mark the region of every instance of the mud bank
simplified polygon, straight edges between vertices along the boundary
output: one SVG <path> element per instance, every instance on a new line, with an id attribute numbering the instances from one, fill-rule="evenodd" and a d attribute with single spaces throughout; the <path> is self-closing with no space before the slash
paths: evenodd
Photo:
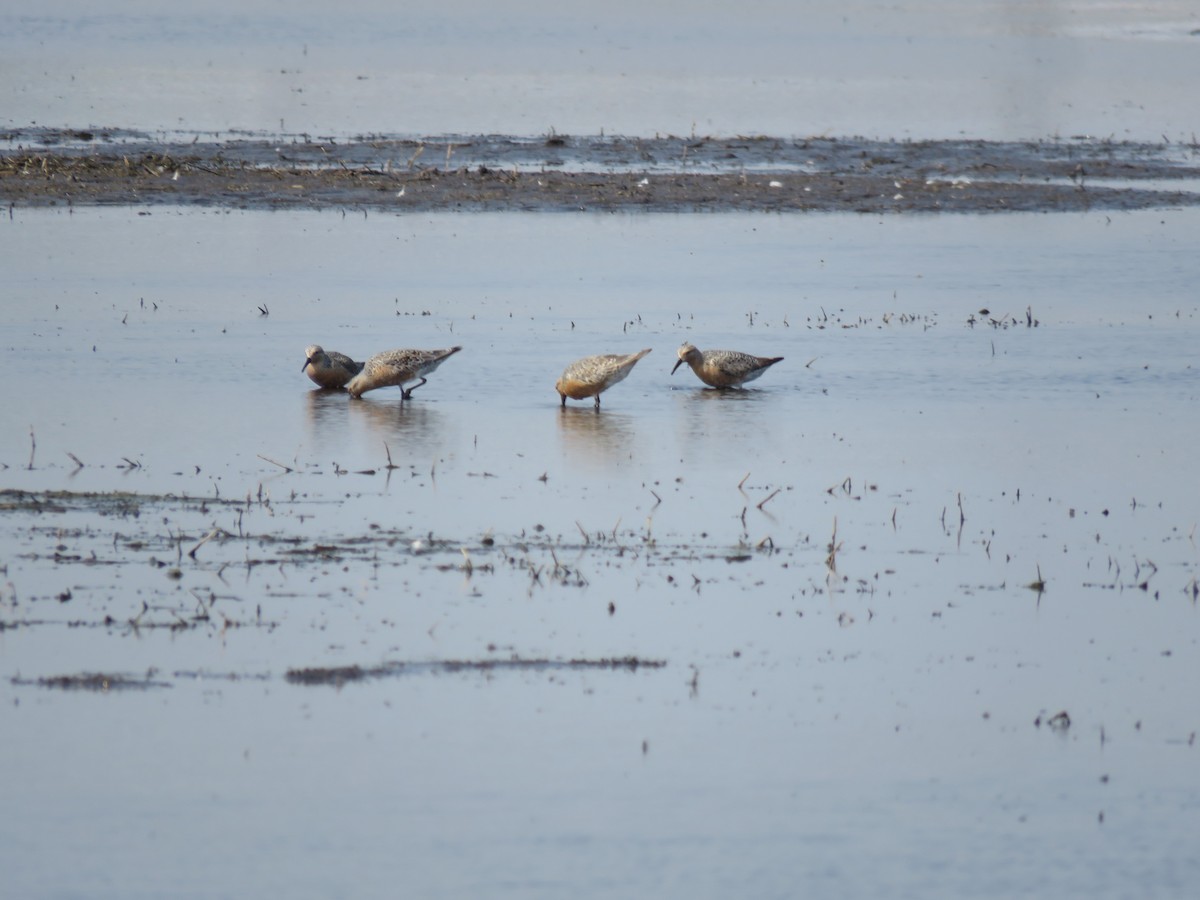
<path id="1" fill-rule="evenodd" d="M 1036 142 L 934 141 L 901 142 L 848 139 L 573 137 L 553 134 L 537 138 L 493 136 L 416 139 L 366 138 L 347 143 L 301 137 L 159 144 L 142 134 L 117 131 L 13 131 L 0 136 L 0 200 L 11 208 L 63 205 L 185 205 L 250 209 L 331 208 L 389 211 L 481 210 L 815 211 L 936 212 L 1125 210 L 1194 205 L 1200 202 L 1200 167 L 1195 146 L 1080 140 Z"/>

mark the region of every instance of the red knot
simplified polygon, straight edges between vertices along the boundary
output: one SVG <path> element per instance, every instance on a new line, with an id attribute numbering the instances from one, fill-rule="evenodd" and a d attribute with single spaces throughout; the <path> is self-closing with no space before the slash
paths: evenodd
<path id="1" fill-rule="evenodd" d="M 345 387 L 350 380 L 362 370 L 364 363 L 356 362 L 344 354 L 334 351 L 327 352 L 319 345 L 309 345 L 305 351 L 306 358 L 302 371 L 316 384 L 323 388 L 338 389 Z"/>
<path id="2" fill-rule="evenodd" d="M 615 384 L 625 379 L 638 361 L 652 350 L 648 348 L 635 353 L 626 355 L 615 354 L 590 356 L 572 363 L 564 371 L 560 379 L 556 382 L 555 387 L 561 398 L 561 404 L 565 408 L 567 398 L 579 400 L 594 396 L 596 409 L 600 408 L 600 394 Z"/>
<path id="3" fill-rule="evenodd" d="M 715 350 L 701 351 L 686 341 L 678 350 L 678 360 L 672 370 L 672 375 L 685 361 L 701 381 L 714 388 L 729 388 L 738 387 L 761 376 L 766 369 L 783 359 L 783 357 L 766 358 L 729 350 Z"/>
<path id="4" fill-rule="evenodd" d="M 412 391 L 426 383 L 425 376 L 433 372 L 447 358 L 461 350 L 461 345 L 447 349 L 431 350 L 399 349 L 382 352 L 369 358 L 364 365 L 363 370 L 345 386 L 352 398 L 360 398 L 363 393 L 383 387 L 400 386 L 403 400 L 411 398 Z M 418 383 L 405 390 L 404 384 L 419 379 Z"/>

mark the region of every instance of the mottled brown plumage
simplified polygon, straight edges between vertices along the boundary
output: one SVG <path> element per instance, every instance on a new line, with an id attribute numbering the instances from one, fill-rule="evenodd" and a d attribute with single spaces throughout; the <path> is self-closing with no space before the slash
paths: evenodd
<path id="1" fill-rule="evenodd" d="M 461 350 L 460 345 L 448 349 L 432 350 L 399 349 L 382 352 L 369 358 L 364 365 L 363 370 L 345 386 L 352 398 L 359 399 L 364 392 L 390 386 L 400 386 L 402 391 L 402 400 L 411 398 L 412 391 L 426 383 L 426 375 L 432 373 L 447 358 Z M 406 389 L 403 384 L 419 379 L 418 383 Z"/>
<path id="2" fill-rule="evenodd" d="M 626 378 L 636 363 L 652 350 L 648 348 L 635 353 L 626 355 L 611 354 L 590 356 L 569 364 L 554 386 L 561 399 L 561 405 L 565 408 L 567 398 L 579 400 L 594 396 L 596 409 L 600 407 L 600 394 L 615 384 Z"/>
<path id="3" fill-rule="evenodd" d="M 686 341 L 678 350 L 679 358 L 672 369 L 672 374 L 685 362 L 701 381 L 714 388 L 736 388 L 761 376 L 766 369 L 783 359 L 783 357 L 766 358 L 729 350 L 717 350 L 701 351 Z"/>

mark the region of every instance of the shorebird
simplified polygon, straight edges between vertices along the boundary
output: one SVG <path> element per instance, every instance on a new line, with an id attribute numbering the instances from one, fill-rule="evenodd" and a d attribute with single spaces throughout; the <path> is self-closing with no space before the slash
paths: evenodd
<path id="1" fill-rule="evenodd" d="M 306 359 L 302 370 L 311 380 L 322 388 L 333 389 L 342 388 L 363 369 L 363 363 L 357 362 L 344 354 L 334 351 L 327 352 L 319 345 L 310 345 L 305 350 Z"/>
<path id="2" fill-rule="evenodd" d="M 701 351 L 686 341 L 677 352 L 679 357 L 672 370 L 672 375 L 685 361 L 701 381 L 714 388 L 735 388 L 760 377 L 766 369 L 783 359 L 783 357 L 766 358 L 729 350 L 715 350 Z"/>
<path id="3" fill-rule="evenodd" d="M 570 363 L 554 386 L 561 399 L 561 405 L 565 408 L 567 398 L 579 400 L 594 396 L 596 409 L 600 408 L 600 394 L 615 384 L 625 379 L 638 361 L 652 350 L 648 348 L 635 353 L 626 355 L 615 354 L 590 356 Z"/>
<path id="4" fill-rule="evenodd" d="M 359 399 L 364 392 L 390 386 L 400 386 L 402 393 L 402 400 L 411 399 L 412 391 L 426 383 L 426 375 L 432 373 L 447 358 L 461 350 L 460 345 L 448 349 L 432 350 L 400 349 L 381 352 L 369 358 L 365 363 L 362 370 L 345 386 L 352 398 Z M 419 379 L 418 383 L 405 390 L 404 384 Z"/>

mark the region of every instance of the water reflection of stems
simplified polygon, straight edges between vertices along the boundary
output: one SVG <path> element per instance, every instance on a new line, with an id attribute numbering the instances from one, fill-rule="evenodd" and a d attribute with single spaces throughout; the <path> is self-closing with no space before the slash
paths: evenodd
<path id="1" fill-rule="evenodd" d="M 618 533 L 621 522 L 619 517 L 610 532 L 597 531 L 594 536 L 597 544 L 603 546 L 606 542 L 611 542 L 619 551 L 624 552 L 624 547 L 620 544 Z M 577 519 L 575 523 L 583 538 L 585 547 L 590 546 L 593 536 L 589 534 Z"/>
<path id="2" fill-rule="evenodd" d="M 386 468 L 389 472 L 400 467 L 393 463 L 390 453 L 390 449 L 386 441 L 384 443 L 385 451 L 387 458 L 387 463 Z"/>
<path id="3" fill-rule="evenodd" d="M 835 515 L 833 523 L 833 527 L 831 539 L 827 546 L 828 554 L 827 552 L 826 565 L 832 574 L 837 574 L 837 554 L 841 548 L 842 544 L 838 539 L 837 534 L 837 519 Z"/>
<path id="4" fill-rule="evenodd" d="M 958 536 L 958 542 L 961 546 L 961 539 L 965 522 L 965 514 L 961 491 L 957 495 L 957 505 L 959 513 Z M 943 529 L 948 537 L 950 531 L 946 524 L 946 507 L 943 507 L 941 521 Z"/>
<path id="5" fill-rule="evenodd" d="M 1038 594 L 1039 600 L 1041 595 L 1046 591 L 1046 583 L 1040 571 L 1040 563 L 1037 566 L 1037 579 L 1025 586 L 1030 590 L 1031 590 Z"/>

